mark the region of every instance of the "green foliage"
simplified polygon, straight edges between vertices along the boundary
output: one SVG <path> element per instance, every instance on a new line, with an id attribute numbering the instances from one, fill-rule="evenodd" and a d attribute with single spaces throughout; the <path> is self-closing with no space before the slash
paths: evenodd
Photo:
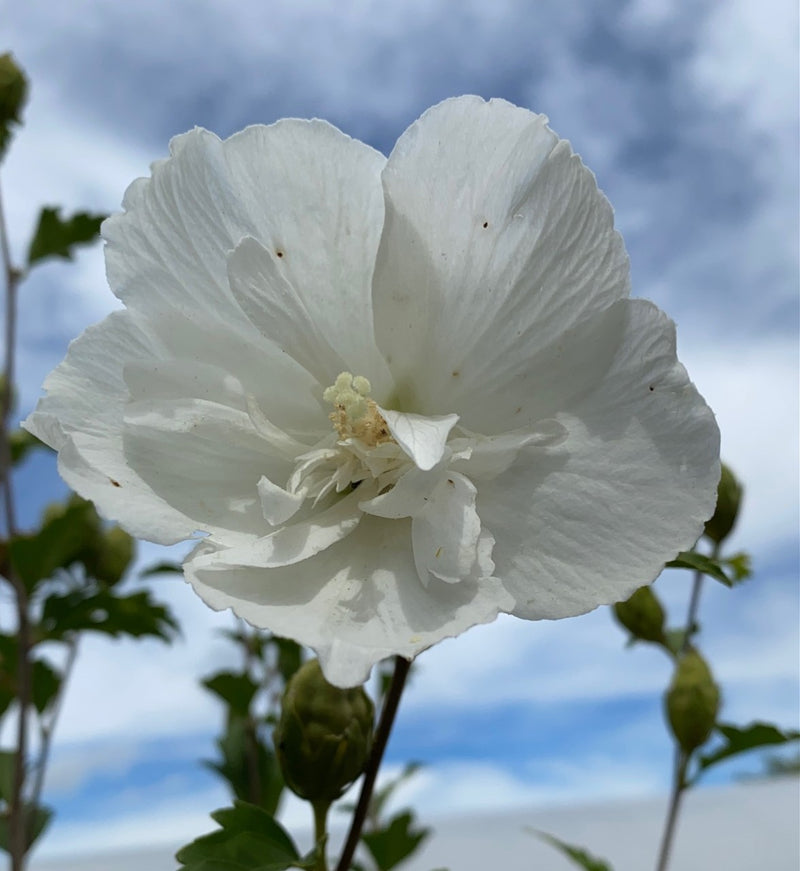
<path id="1" fill-rule="evenodd" d="M 247 717 L 253 699 L 259 688 L 248 673 L 235 673 L 228 671 L 222 671 L 202 681 L 203 686 L 226 702 L 232 712 Z"/>
<path id="2" fill-rule="evenodd" d="M 46 660 L 38 659 L 33 662 L 32 671 L 32 702 L 38 713 L 41 714 L 48 709 L 58 696 L 62 681 L 62 677 Z"/>
<path id="3" fill-rule="evenodd" d="M 29 248 L 28 257 L 28 268 L 44 259 L 54 257 L 73 259 L 75 246 L 91 244 L 98 238 L 101 225 L 106 216 L 82 212 L 78 212 L 67 218 L 60 217 L 60 207 L 43 207 L 40 213 L 38 224 Z"/>
<path id="4" fill-rule="evenodd" d="M 558 850 L 566 857 L 570 859 L 578 866 L 588 871 L 613 871 L 612 867 L 608 862 L 599 859 L 593 856 L 583 849 L 565 842 L 547 833 L 536 830 L 530 829 L 531 832 Z"/>
<path id="5" fill-rule="evenodd" d="M 11 53 L 5 53 L 0 56 L 0 158 L 4 154 L 11 140 L 13 127 L 21 124 L 21 112 L 27 99 L 28 85 L 26 77 L 21 69 L 16 63 Z"/>
<path id="6" fill-rule="evenodd" d="M 744 727 L 739 727 L 728 724 L 717 724 L 716 730 L 723 739 L 723 743 L 715 749 L 699 758 L 698 771 L 693 782 L 697 780 L 704 771 L 713 766 L 732 757 L 752 750 L 769 746 L 777 746 L 800 740 L 800 732 L 793 730 L 782 730 L 772 724 L 756 721 Z"/>
<path id="7" fill-rule="evenodd" d="M 0 800 L 7 802 L 11 802 L 13 791 L 13 782 L 15 762 L 17 755 L 15 751 L 2 750 L 0 753 Z"/>
<path id="8" fill-rule="evenodd" d="M 155 602 L 150 591 L 144 590 L 126 595 L 119 595 L 107 589 L 76 588 L 65 593 L 53 593 L 44 600 L 40 625 L 43 638 L 49 640 L 63 640 L 74 632 L 95 632 L 115 637 L 124 635 L 136 638 L 153 637 L 170 642 L 178 629 L 178 624 L 167 607 Z"/>
<path id="9" fill-rule="evenodd" d="M 10 555 L 12 566 L 30 594 L 40 582 L 50 578 L 60 569 L 67 568 L 96 546 L 102 533 L 100 521 L 91 503 L 75 497 L 66 504 L 51 506 L 46 510 L 42 527 L 37 532 L 17 535 L 10 543 Z"/>
<path id="10" fill-rule="evenodd" d="M 3 716 L 17 696 L 16 677 L 18 669 L 18 644 L 16 636 L 0 634 L 0 719 Z"/>
<path id="11" fill-rule="evenodd" d="M 270 814 L 262 808 L 236 800 L 233 807 L 222 809 L 211 814 L 212 819 L 220 825 L 221 829 L 197 839 L 179 851 L 175 857 L 182 865 L 183 871 L 282 871 L 289 868 L 313 868 L 313 856 L 301 859 L 298 851 L 290 836 Z"/>
<path id="12" fill-rule="evenodd" d="M 216 742 L 220 755 L 220 760 L 204 760 L 205 766 L 216 772 L 228 782 L 235 797 L 260 807 L 272 815 L 277 811 L 284 785 L 278 764 L 274 753 L 264 740 L 251 717 L 244 717 L 229 713 L 224 731 Z"/>
<path id="13" fill-rule="evenodd" d="M 161 561 L 150 566 L 142 570 L 139 575 L 140 578 L 145 578 L 161 574 L 183 574 L 183 570 L 181 565 L 168 561 Z"/>
<path id="14" fill-rule="evenodd" d="M 727 575 L 718 561 L 695 551 L 680 552 L 674 560 L 666 563 L 665 568 L 683 568 L 698 571 L 711 577 L 728 587 L 732 587 L 735 582 Z"/>
<path id="15" fill-rule="evenodd" d="M 430 834 L 430 829 L 419 829 L 414 826 L 414 814 L 410 811 L 405 811 L 392 818 L 388 825 L 379 829 L 363 833 L 361 839 L 368 849 L 380 871 L 389 871 L 413 853 Z"/>
<path id="16" fill-rule="evenodd" d="M 48 806 L 38 805 L 24 804 L 24 823 L 26 835 L 25 839 L 26 851 L 30 849 L 35 842 L 43 833 L 49 824 L 53 814 L 52 810 Z M 10 853 L 10 813 L 7 806 L 0 814 L 0 849 Z"/>
<path id="17" fill-rule="evenodd" d="M 26 430 L 18 429 L 11 432 L 8 437 L 9 447 L 11 456 L 12 464 L 16 465 L 22 462 L 32 450 L 42 448 L 50 450 L 48 446 Z"/>
<path id="18" fill-rule="evenodd" d="M 748 579 L 752 576 L 752 567 L 751 558 L 749 554 L 745 552 L 739 552 L 728 557 L 722 558 L 720 561 L 722 565 L 726 566 L 729 570 L 735 583 L 738 583 Z"/>
<path id="19" fill-rule="evenodd" d="M 684 752 L 689 754 L 705 743 L 714 728 L 720 704 L 720 691 L 706 662 L 696 650 L 689 650 L 678 659 L 672 681 L 665 696 L 665 704 L 667 719 L 676 740 Z"/>

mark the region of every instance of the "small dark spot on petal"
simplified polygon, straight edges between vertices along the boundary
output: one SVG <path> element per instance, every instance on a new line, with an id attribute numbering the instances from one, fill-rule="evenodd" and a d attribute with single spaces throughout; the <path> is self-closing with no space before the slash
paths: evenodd
<path id="1" fill-rule="evenodd" d="M 109 478 L 109 480 L 112 485 L 113 486 L 118 488 L 122 485 L 116 480 L 112 478 Z"/>
<path id="2" fill-rule="evenodd" d="M 488 225 L 488 221 L 484 221 L 482 225 L 484 229 L 488 228 L 489 224 Z"/>
<path id="3" fill-rule="evenodd" d="M 652 392 L 654 392 L 655 389 L 653 385 L 650 385 L 649 387 L 649 391 Z"/>
<path id="4" fill-rule="evenodd" d="M 460 374 L 460 370 L 453 370 L 451 374 L 452 374 L 452 377 L 458 377 Z"/>
<path id="5" fill-rule="evenodd" d="M 522 408 L 521 406 L 519 407 L 517 407 L 514 413 L 515 414 L 517 414 L 521 412 Z"/>
<path id="6" fill-rule="evenodd" d="M 453 479 L 449 479 L 448 477 L 447 482 L 447 483 L 454 487 L 455 485 Z"/>
<path id="7" fill-rule="evenodd" d="M 284 256 L 284 252 L 281 250 L 277 250 L 276 252 L 276 256 L 279 258 L 283 258 Z"/>

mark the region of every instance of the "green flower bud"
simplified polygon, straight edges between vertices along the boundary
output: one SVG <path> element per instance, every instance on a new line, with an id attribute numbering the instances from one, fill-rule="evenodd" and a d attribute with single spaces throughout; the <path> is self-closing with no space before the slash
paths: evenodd
<path id="1" fill-rule="evenodd" d="M 91 556 L 87 555 L 85 563 L 87 570 L 94 578 L 109 586 L 113 586 L 120 581 L 135 555 L 135 540 L 117 525 L 103 533 L 98 543 L 99 547 Z"/>
<path id="2" fill-rule="evenodd" d="M 673 734 L 681 747 L 686 753 L 690 753 L 705 743 L 713 730 L 720 704 L 720 692 L 707 664 L 697 651 L 691 650 L 680 658 L 665 698 L 667 715 Z"/>
<path id="3" fill-rule="evenodd" d="M 649 586 L 644 586 L 635 591 L 628 600 L 613 605 L 614 613 L 619 623 L 631 633 L 637 639 L 654 642 L 662 642 L 664 638 L 665 613 L 657 597 Z"/>
<path id="4" fill-rule="evenodd" d="M 277 757 L 287 786 L 299 796 L 312 802 L 329 802 L 337 799 L 364 770 L 372 745 L 374 710 L 372 702 L 362 687 L 343 689 L 333 686 L 325 680 L 318 661 L 314 659 L 304 664 L 291 678 L 284 694 L 280 718 L 274 736 Z"/>
<path id="5" fill-rule="evenodd" d="M 25 75 L 15 62 L 12 53 L 5 53 L 0 56 L 0 156 L 3 152 L 10 138 L 10 126 L 21 122 L 20 112 L 26 100 L 27 94 L 27 81 Z"/>
<path id="6" fill-rule="evenodd" d="M 715 513 L 706 523 L 704 533 L 709 539 L 717 544 L 721 544 L 730 534 L 736 522 L 744 490 L 729 468 L 723 463 L 718 490 L 718 498 Z"/>

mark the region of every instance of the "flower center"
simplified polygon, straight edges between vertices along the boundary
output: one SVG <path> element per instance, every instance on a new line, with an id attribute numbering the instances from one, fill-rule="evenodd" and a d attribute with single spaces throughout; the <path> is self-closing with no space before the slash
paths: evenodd
<path id="1" fill-rule="evenodd" d="M 328 416 L 341 440 L 357 439 L 367 447 L 372 448 L 384 443 L 394 441 L 376 403 L 369 397 L 371 386 L 368 379 L 360 375 L 354 376 L 349 372 L 342 372 L 337 377 L 333 385 L 324 390 L 322 399 L 334 406 L 334 411 Z"/>

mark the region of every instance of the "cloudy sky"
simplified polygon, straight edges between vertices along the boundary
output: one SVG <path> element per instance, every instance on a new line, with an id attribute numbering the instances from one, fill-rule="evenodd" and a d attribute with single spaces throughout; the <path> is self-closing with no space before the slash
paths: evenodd
<path id="1" fill-rule="evenodd" d="M 246 125 L 288 116 L 324 118 L 387 153 L 402 130 L 430 104 L 462 92 L 501 97 L 548 115 L 556 132 L 572 141 L 612 202 L 631 257 L 634 292 L 664 308 L 678 322 L 679 354 L 720 420 L 724 456 L 748 488 L 745 509 L 731 548 L 751 550 L 757 572 L 752 582 L 732 592 L 708 583 L 702 604 L 703 646 L 724 689 L 726 719 L 742 723 L 758 718 L 794 725 L 798 716 L 798 326 L 797 14 L 793 0 L 562 2 L 558 0 L 382 0 L 268 2 L 196 0 L 84 0 L 78 3 L 0 0 L 3 43 L 29 72 L 33 88 L 26 123 L 0 173 L 13 250 L 21 258 L 40 204 L 107 212 L 118 209 L 125 186 L 166 153 L 170 137 L 199 124 L 225 137 Z M 659 699 L 670 673 L 662 656 L 646 649 L 623 650 L 624 639 L 604 609 L 575 620 L 536 624 L 505 618 L 426 652 L 402 708 L 388 755 L 390 766 L 415 758 L 428 764 L 407 794 L 423 815 L 655 795 L 667 787 L 669 763 Z M 206 610 L 179 579 L 158 582 L 183 624 L 184 640 L 174 646 L 86 641 L 62 717 L 47 796 L 59 813 L 41 855 L 187 839 L 204 829 L 206 812 L 225 802 L 225 792 L 196 762 L 209 754 L 221 711 L 197 688 L 197 679 L 233 658 L 215 632 L 228 618 Z M 42 265 L 24 287 L 21 309 L 19 367 L 22 411 L 32 408 L 44 376 L 62 358 L 69 341 L 115 307 L 98 249 L 83 253 L 75 265 Z M 42 505 L 64 493 L 52 463 L 38 458 L 19 475 L 23 520 L 33 523 Z M 672 571 L 656 585 L 677 623 L 686 606 L 690 578 Z M 711 780 L 758 768 L 758 760 L 742 760 Z M 289 822 L 300 822 L 305 808 L 289 805 Z M 143 561 L 162 559 L 161 550 L 148 546 Z"/>

